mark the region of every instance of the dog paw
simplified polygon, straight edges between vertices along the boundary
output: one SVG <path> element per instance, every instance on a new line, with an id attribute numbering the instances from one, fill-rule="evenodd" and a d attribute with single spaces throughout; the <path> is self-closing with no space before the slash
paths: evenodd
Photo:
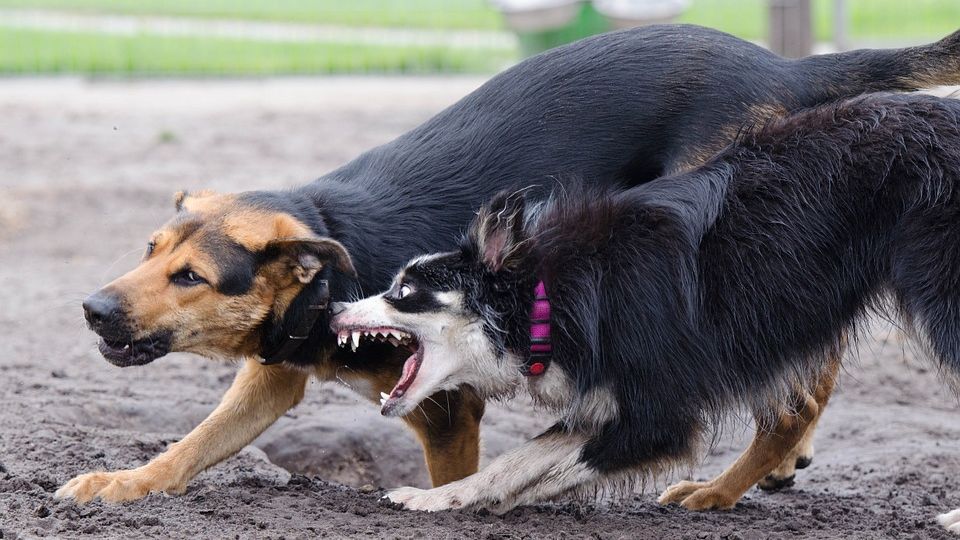
<path id="1" fill-rule="evenodd" d="M 784 489 L 793 486 L 795 482 L 795 474 L 792 473 L 788 476 L 782 477 L 778 476 L 774 473 L 771 473 L 758 482 L 757 486 L 762 490 L 770 492 Z"/>
<path id="2" fill-rule="evenodd" d="M 403 487 L 391 491 L 382 498 L 393 503 L 401 505 L 406 509 L 411 510 L 433 512 L 459 508 L 463 506 L 461 500 L 453 494 L 439 488 L 427 490 L 409 487 Z"/>
<path id="3" fill-rule="evenodd" d="M 688 497 L 688 496 L 696 491 L 711 486 L 709 482 L 682 481 L 671 486 L 661 494 L 657 502 L 662 505 L 667 505 L 676 503 L 678 504 Z"/>
<path id="4" fill-rule="evenodd" d="M 84 504 L 98 498 L 106 502 L 119 503 L 140 499 L 152 492 L 164 492 L 176 494 L 184 492 L 184 487 L 162 482 L 155 476 L 138 469 L 112 472 L 94 472 L 81 475 L 74 478 L 57 490 L 55 497 L 63 499 L 73 499 L 79 504 Z"/>
<path id="5" fill-rule="evenodd" d="M 716 486 L 711 482 L 700 482 L 682 481 L 668 488 L 658 499 L 659 504 L 667 504 L 678 503 L 687 510 L 698 511 L 717 509 L 728 509 L 734 506 L 740 497 L 736 495 L 732 495 Z"/>
<path id="6" fill-rule="evenodd" d="M 955 534 L 960 535 L 960 509 L 957 509 L 950 512 L 937 516 L 938 523 L 950 532 Z"/>

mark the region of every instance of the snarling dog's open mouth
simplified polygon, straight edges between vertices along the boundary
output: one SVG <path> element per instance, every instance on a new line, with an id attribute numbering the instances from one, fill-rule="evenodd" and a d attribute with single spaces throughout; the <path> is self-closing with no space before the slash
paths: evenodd
<path id="1" fill-rule="evenodd" d="M 412 354 L 404 363 L 400 379 L 389 394 L 381 392 L 381 414 L 386 416 L 395 415 L 403 397 L 415 380 L 423 361 L 424 349 L 421 342 L 413 332 L 395 327 L 352 327 L 335 329 L 339 347 L 349 347 L 354 351 L 363 346 L 365 342 L 382 343 L 388 343 L 395 347 L 408 349 Z"/>
<path id="2" fill-rule="evenodd" d="M 147 364 L 169 353 L 171 339 L 169 333 L 162 332 L 137 340 L 108 337 L 102 337 L 97 345 L 100 352 L 108 362 L 119 367 L 138 366 Z"/>

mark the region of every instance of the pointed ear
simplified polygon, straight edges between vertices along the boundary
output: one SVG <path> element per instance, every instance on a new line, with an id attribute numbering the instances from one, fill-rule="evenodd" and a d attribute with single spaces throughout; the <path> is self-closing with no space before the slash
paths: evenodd
<path id="1" fill-rule="evenodd" d="M 333 264 L 340 271 L 354 277 L 357 275 L 350 256 L 346 249 L 342 244 L 331 238 L 321 238 L 282 238 L 268 242 L 265 250 L 269 253 L 274 253 L 279 256 L 285 257 L 289 260 L 296 278 L 302 283 L 309 283 L 326 264 Z"/>
<path id="2" fill-rule="evenodd" d="M 512 269 L 522 258 L 521 246 L 525 239 L 524 224 L 525 201 L 521 192 L 500 192 L 486 205 L 480 209 L 469 230 L 468 236 L 484 264 L 492 271 L 496 272 L 502 269 Z"/>

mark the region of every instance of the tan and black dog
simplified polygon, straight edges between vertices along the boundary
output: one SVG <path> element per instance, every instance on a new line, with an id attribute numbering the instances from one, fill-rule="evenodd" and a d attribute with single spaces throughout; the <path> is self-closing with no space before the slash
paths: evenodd
<path id="1" fill-rule="evenodd" d="M 181 493 L 196 474 L 240 450 L 301 399 L 309 376 L 328 381 L 337 375 L 375 403 L 396 384 L 405 359 L 387 342 L 403 336 L 382 336 L 339 351 L 329 328 L 328 302 L 353 299 L 386 288 L 395 270 L 415 254 L 449 250 L 477 207 L 501 189 L 534 185 L 527 198 L 543 197 L 564 175 L 612 183 L 636 184 L 698 164 L 733 138 L 739 130 L 777 114 L 875 90 L 911 90 L 932 85 L 960 83 L 960 32 L 929 46 L 892 50 L 865 50 L 789 61 L 727 34 L 695 26 L 657 26 L 600 35 L 535 56 L 506 71 L 421 126 L 308 185 L 292 191 L 177 195 L 177 215 L 152 236 L 142 264 L 86 299 L 84 306 L 89 326 L 101 337 L 100 350 L 109 362 L 123 366 L 146 364 L 174 350 L 218 358 L 247 360 L 221 403 L 196 429 L 146 465 L 132 470 L 83 474 L 60 488 L 59 497 L 129 501 L 155 491 Z M 477 471 L 483 401 L 467 388 L 438 398 L 404 418 L 422 441 L 432 482 L 439 486 Z M 730 499 L 772 471 L 771 484 L 777 485 L 813 454 L 807 445 L 817 413 L 799 423 L 791 416 L 771 431 L 763 431 L 744 459 L 720 480 L 720 501 L 690 501 L 689 508 L 731 505 Z M 826 403 L 833 373 L 824 373 L 823 396 L 798 395 L 797 399 Z M 774 459 L 787 441 L 791 447 L 786 460 Z"/>

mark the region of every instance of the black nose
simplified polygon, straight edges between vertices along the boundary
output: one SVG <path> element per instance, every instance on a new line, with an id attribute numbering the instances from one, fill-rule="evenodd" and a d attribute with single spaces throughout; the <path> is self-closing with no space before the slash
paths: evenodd
<path id="1" fill-rule="evenodd" d="M 94 330 L 98 330 L 107 325 L 111 325 L 116 323 L 120 317 L 120 300 L 114 295 L 101 290 L 89 296 L 82 304 L 85 313 L 85 317 L 87 321 Z"/>

